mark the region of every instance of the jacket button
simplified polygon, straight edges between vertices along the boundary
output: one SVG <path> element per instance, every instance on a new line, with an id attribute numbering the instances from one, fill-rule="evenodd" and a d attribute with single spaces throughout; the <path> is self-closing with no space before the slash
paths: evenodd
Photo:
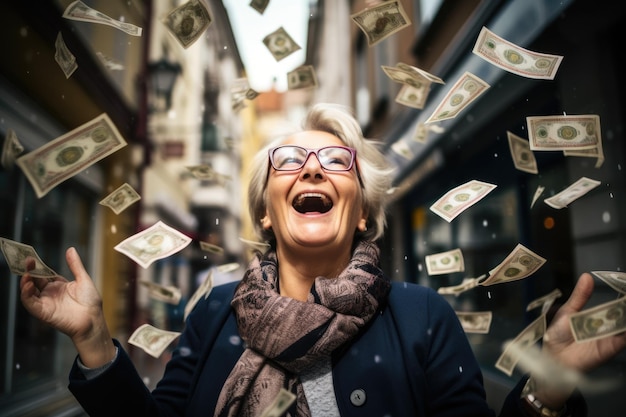
<path id="1" fill-rule="evenodd" d="M 355 406 L 361 406 L 365 403 L 366 399 L 366 395 L 364 390 L 362 389 L 355 389 L 350 395 L 350 399 L 351 403 Z"/>

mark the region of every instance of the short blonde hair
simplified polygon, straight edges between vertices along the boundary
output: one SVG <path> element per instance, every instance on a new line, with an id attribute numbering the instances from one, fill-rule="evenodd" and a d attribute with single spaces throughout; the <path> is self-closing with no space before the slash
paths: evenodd
<path id="1" fill-rule="evenodd" d="M 346 146 L 356 149 L 358 171 L 362 180 L 363 192 L 363 208 L 367 216 L 367 230 L 359 233 L 363 239 L 373 241 L 382 237 L 386 224 L 386 195 L 391 185 L 393 170 L 383 153 L 379 150 L 380 142 L 370 139 L 364 138 L 361 127 L 349 108 L 337 104 L 319 103 L 312 106 L 305 118 L 302 125 L 302 129 L 307 131 L 316 130 L 330 133 L 339 138 Z M 252 160 L 249 170 L 249 179 L 248 195 L 249 211 L 255 232 L 262 241 L 272 242 L 275 238 L 272 230 L 266 230 L 261 227 L 260 219 L 264 217 L 266 212 L 266 193 L 267 177 L 270 169 L 268 153 L 269 149 L 279 145 L 285 140 L 286 136 L 282 136 L 271 141 L 260 150 Z"/>

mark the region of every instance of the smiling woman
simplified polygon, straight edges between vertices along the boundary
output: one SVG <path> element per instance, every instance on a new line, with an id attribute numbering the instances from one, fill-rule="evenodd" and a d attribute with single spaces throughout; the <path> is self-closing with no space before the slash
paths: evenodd
<path id="1" fill-rule="evenodd" d="M 278 91 L 285 91 L 287 87 L 286 73 L 304 62 L 306 54 L 308 24 L 311 5 L 317 2 L 313 0 L 271 0 L 261 14 L 246 1 L 234 0 L 224 0 L 235 38 L 243 61 L 245 66 L 250 87 L 258 91 L 267 91 L 274 87 Z M 269 34 L 280 28 L 282 27 L 300 48 L 278 62 L 272 55 L 268 49 L 263 46 L 263 39 Z"/>

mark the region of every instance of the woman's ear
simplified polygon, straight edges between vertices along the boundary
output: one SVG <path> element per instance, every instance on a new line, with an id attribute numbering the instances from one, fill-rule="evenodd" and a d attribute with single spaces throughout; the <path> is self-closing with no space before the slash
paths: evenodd
<path id="1" fill-rule="evenodd" d="M 268 215 L 266 214 L 262 219 L 261 217 L 260 222 L 264 230 L 269 230 L 271 227 L 271 222 Z"/>
<path id="2" fill-rule="evenodd" d="M 367 220 L 366 218 L 362 218 L 359 222 L 357 228 L 358 226 L 359 231 L 363 232 L 367 231 Z"/>

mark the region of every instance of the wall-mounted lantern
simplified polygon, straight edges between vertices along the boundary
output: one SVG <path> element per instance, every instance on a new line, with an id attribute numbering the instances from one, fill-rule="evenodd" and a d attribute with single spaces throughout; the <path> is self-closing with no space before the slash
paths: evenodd
<path id="1" fill-rule="evenodd" d="M 171 103 L 171 97 L 174 85 L 178 76 L 183 71 L 179 63 L 172 63 L 162 57 L 159 61 L 153 62 L 148 64 L 148 71 L 150 87 L 154 98 L 150 104 L 151 111 L 166 111 L 170 109 Z"/>

